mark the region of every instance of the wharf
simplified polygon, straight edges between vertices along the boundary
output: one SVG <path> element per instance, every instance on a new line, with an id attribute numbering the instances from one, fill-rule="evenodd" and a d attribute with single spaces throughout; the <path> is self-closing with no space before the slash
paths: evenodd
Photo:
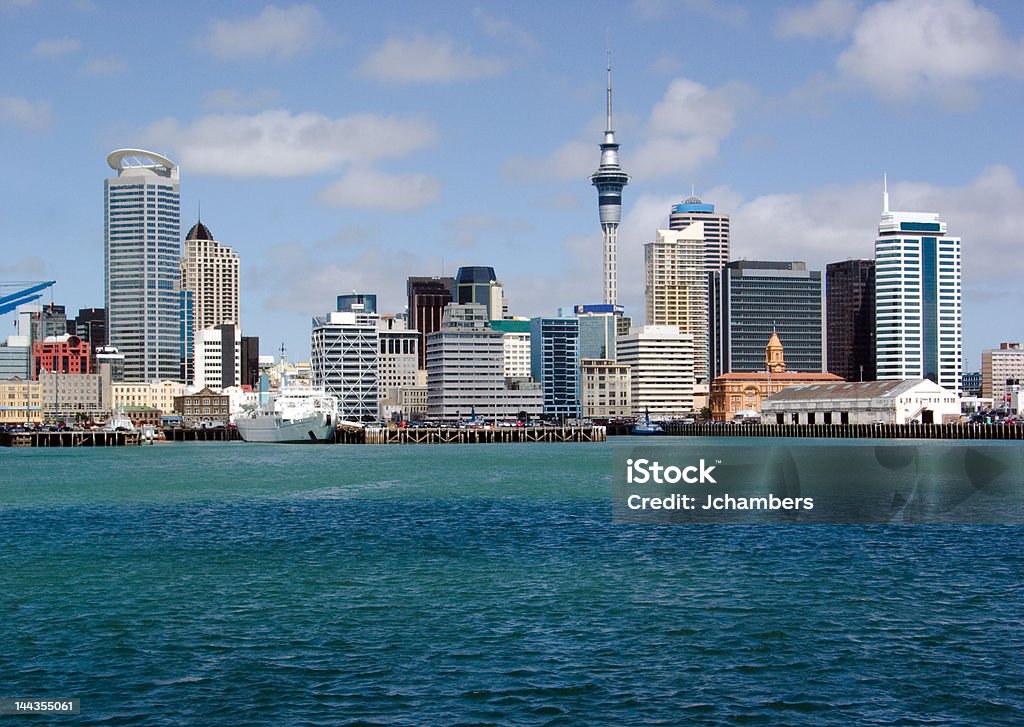
<path id="1" fill-rule="evenodd" d="M 177 427 L 162 429 L 166 441 L 181 442 L 210 441 L 240 441 L 241 437 L 236 429 L 232 427 L 202 428 L 187 428 Z"/>
<path id="2" fill-rule="evenodd" d="M 579 427 L 508 427 L 486 428 L 369 428 L 356 432 L 339 431 L 337 441 L 341 443 L 391 444 L 456 444 L 570 442 L 602 442 L 606 440 L 606 429 L 601 426 L 583 426 Z"/>
<path id="3" fill-rule="evenodd" d="M 36 431 L 14 432 L 4 431 L 0 432 L 0 446 L 13 447 L 91 447 L 114 446 L 138 446 L 141 442 L 141 436 L 139 432 L 91 430 L 78 430 L 74 431 Z"/>
<path id="4" fill-rule="evenodd" d="M 665 434 L 676 436 L 829 438 L 880 439 L 937 439 L 960 440 L 1024 440 L 1024 426 L 955 423 L 943 424 L 768 424 L 745 424 L 711 423 L 688 424 L 668 422 L 662 425 Z"/>

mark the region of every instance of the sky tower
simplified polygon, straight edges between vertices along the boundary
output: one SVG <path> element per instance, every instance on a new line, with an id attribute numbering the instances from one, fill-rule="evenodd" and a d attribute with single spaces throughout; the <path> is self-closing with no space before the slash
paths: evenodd
<path id="1" fill-rule="evenodd" d="M 617 304 L 617 233 L 621 217 L 621 196 L 623 187 L 628 183 L 628 176 L 619 165 L 618 154 L 619 144 L 615 143 L 612 118 L 611 53 L 609 48 L 607 68 L 607 123 L 603 141 L 600 145 L 601 150 L 600 167 L 591 177 L 592 184 L 598 189 L 599 212 L 604 242 L 604 304 Z"/>

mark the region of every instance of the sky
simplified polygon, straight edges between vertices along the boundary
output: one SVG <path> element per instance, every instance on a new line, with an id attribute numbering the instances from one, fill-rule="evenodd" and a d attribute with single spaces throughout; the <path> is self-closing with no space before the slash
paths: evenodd
<path id="1" fill-rule="evenodd" d="M 114 173 L 105 163 L 108 152 L 125 147 L 152 149 L 180 165 L 183 236 L 198 217 L 242 258 L 242 331 L 260 337 L 264 355 L 286 347 L 290 361 L 308 357 L 311 317 L 331 311 L 340 293 L 377 293 L 381 312 L 402 312 L 408 275 L 453 275 L 462 264 L 494 266 L 514 315 L 551 315 L 561 306 L 602 301 L 602 241 L 591 174 L 596 170 L 605 122 L 606 51 L 612 49 L 615 128 L 622 166 L 629 175 L 619 236 L 619 300 L 638 323 L 643 317 L 642 248 L 665 226 L 672 205 L 695 193 L 732 217 L 732 258 L 805 261 L 812 270 L 838 260 L 872 257 L 886 174 L 893 210 L 936 212 L 963 241 L 965 370 L 979 370 L 981 350 L 1024 339 L 1021 244 L 1024 239 L 1024 4 L 1016 0 L 808 0 L 753 3 L 705 0 L 318 3 L 137 3 L 96 0 L 0 0 L 0 244 L 0 282 L 57 280 L 46 300 L 76 309 L 103 306 L 103 180 Z"/>

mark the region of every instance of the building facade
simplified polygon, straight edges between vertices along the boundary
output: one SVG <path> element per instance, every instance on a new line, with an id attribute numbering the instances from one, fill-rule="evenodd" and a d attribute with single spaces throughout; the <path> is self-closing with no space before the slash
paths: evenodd
<path id="1" fill-rule="evenodd" d="M 579 418 L 583 415 L 580 402 L 579 357 L 579 319 L 570 317 L 536 317 L 531 320 L 531 375 L 533 380 L 541 384 L 543 395 L 543 415 L 561 418 Z"/>
<path id="2" fill-rule="evenodd" d="M 70 374 L 82 374 L 91 373 L 90 363 L 91 359 L 89 342 L 80 339 L 77 335 L 65 334 L 57 336 L 51 336 L 33 345 L 33 378 L 38 378 L 42 371 Z"/>
<path id="3" fill-rule="evenodd" d="M 440 329 L 445 307 L 453 301 L 454 277 L 408 277 L 407 282 L 407 318 L 409 328 L 420 332 L 419 357 L 419 367 L 425 370 L 426 336 Z"/>
<path id="4" fill-rule="evenodd" d="M 1007 402 L 1011 386 L 1024 381 L 1024 346 L 1018 342 L 1001 342 L 998 349 L 990 349 L 982 352 L 982 358 L 980 394 L 981 398 L 988 398 L 993 400 L 993 405 L 998 407 Z"/>
<path id="5" fill-rule="evenodd" d="M 618 339 L 616 362 L 630 366 L 632 407 L 634 416 L 648 413 L 653 417 L 679 417 L 691 414 L 694 408 L 693 337 L 680 332 L 676 326 L 644 326 Z"/>
<path id="6" fill-rule="evenodd" d="M 824 372 L 824 343 L 822 281 L 820 271 L 809 271 L 804 262 L 753 261 L 742 260 L 728 263 L 721 272 L 710 274 L 709 298 L 712 323 L 710 331 L 710 352 L 713 375 L 717 377 L 724 373 L 757 372 L 763 370 L 765 341 L 775 332 L 786 342 L 786 356 L 789 369 L 804 372 Z"/>
<path id="7" fill-rule="evenodd" d="M 703 222 L 695 222 L 679 230 L 658 230 L 656 240 L 644 245 L 646 321 L 648 325 L 678 326 L 681 332 L 692 336 L 694 343 L 694 375 L 697 384 L 706 384 L 708 380 L 708 277 L 706 269 Z"/>
<path id="8" fill-rule="evenodd" d="M 702 223 L 704 250 L 704 270 L 709 273 L 719 271 L 729 262 L 730 252 L 730 218 L 728 214 L 716 213 L 714 205 L 705 203 L 698 197 L 692 196 L 672 207 L 669 218 L 669 229 L 675 231 L 683 230 L 695 223 Z"/>
<path id="9" fill-rule="evenodd" d="M 226 425 L 230 418 L 230 399 L 228 395 L 218 393 L 208 388 L 205 388 L 195 393 L 175 397 L 173 411 L 182 417 L 183 422 L 186 427 L 195 427 L 201 423 L 220 422 Z"/>
<path id="10" fill-rule="evenodd" d="M 827 265 L 825 273 L 826 292 L 827 352 L 827 370 L 848 381 L 873 381 L 876 377 L 875 350 L 875 260 L 852 259 Z"/>
<path id="11" fill-rule="evenodd" d="M 836 425 L 841 424 L 899 424 L 918 423 L 929 424 L 954 423 L 960 420 L 961 404 L 957 394 L 925 379 L 912 379 L 903 381 L 883 380 L 870 382 L 831 383 L 796 385 L 782 390 L 763 403 L 764 423 L 783 424 Z"/>
<path id="12" fill-rule="evenodd" d="M 125 379 L 135 381 L 175 379 L 181 377 L 180 274 L 180 191 L 178 167 L 166 157 L 142 150 L 120 148 L 107 156 L 107 163 L 118 175 L 105 181 L 105 306 L 108 318 L 108 341 L 125 356 Z"/>
<path id="13" fill-rule="evenodd" d="M 502 285 L 497 279 L 493 268 L 482 266 L 468 266 L 459 268 L 454 281 L 453 302 L 460 304 L 481 304 L 485 306 L 487 312 L 488 320 L 500 320 L 504 318 L 505 311 L 503 289 Z"/>
<path id="14" fill-rule="evenodd" d="M 887 380 L 928 379 L 951 391 L 959 391 L 962 360 L 961 239 L 947 235 L 946 224 L 934 213 L 895 212 L 890 210 L 887 188 L 883 195 L 883 211 L 875 244 L 876 274 L 876 298 L 875 331 L 877 378 Z"/>
<path id="15" fill-rule="evenodd" d="M 112 409 L 112 385 L 109 367 L 101 366 L 98 373 L 68 374 L 41 372 L 39 379 L 41 386 L 41 403 L 44 420 L 62 421 L 81 419 L 91 420 L 104 418 Z"/>
<path id="16" fill-rule="evenodd" d="M 42 387 L 41 382 L 22 377 L 0 378 L 0 424 L 7 425 L 32 424 L 38 424 L 43 421 L 42 400 Z"/>
<path id="17" fill-rule="evenodd" d="M 311 339 L 311 352 L 312 384 L 314 388 L 323 388 L 338 398 L 338 417 L 350 421 L 375 421 L 378 415 L 378 360 L 379 342 L 378 317 L 376 313 L 336 311 L 313 319 Z"/>
<path id="18" fill-rule="evenodd" d="M 191 292 L 193 331 L 201 331 L 227 323 L 240 325 L 240 257 L 233 249 L 217 241 L 207 227 L 200 220 L 186 234 L 181 265 L 181 288 Z"/>
<path id="19" fill-rule="evenodd" d="M 613 419 L 633 416 L 631 384 L 631 365 L 608 359 L 580 359 L 581 399 L 582 410 L 584 419 Z"/>
<path id="20" fill-rule="evenodd" d="M 496 320 L 490 322 L 493 329 L 503 333 L 504 375 L 506 379 L 531 379 L 531 337 L 529 320 Z"/>
<path id="21" fill-rule="evenodd" d="M 241 352 L 241 332 L 237 325 L 227 323 L 198 331 L 195 339 L 194 388 L 209 388 L 219 390 L 238 385 L 241 380 L 242 357 Z"/>

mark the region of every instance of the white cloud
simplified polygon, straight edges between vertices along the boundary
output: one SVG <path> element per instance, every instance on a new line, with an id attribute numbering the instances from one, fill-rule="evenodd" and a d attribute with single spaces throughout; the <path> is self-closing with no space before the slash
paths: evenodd
<path id="1" fill-rule="evenodd" d="M 76 38 L 66 37 L 62 38 L 41 39 L 35 44 L 30 52 L 32 56 L 50 59 L 55 59 L 77 51 L 81 48 L 81 41 Z"/>
<path id="2" fill-rule="evenodd" d="M 848 34 L 856 20 L 859 12 L 860 0 L 816 0 L 811 4 L 781 9 L 775 28 L 777 37 L 786 38 L 824 38 L 841 39 Z"/>
<path id="3" fill-rule="evenodd" d="M 50 103 L 46 101 L 33 102 L 22 97 L 0 96 L 0 120 L 31 131 L 40 131 L 52 125 L 53 119 Z"/>
<path id="4" fill-rule="evenodd" d="M 125 69 L 125 64 L 120 59 L 112 57 L 97 57 L 89 60 L 82 66 L 81 71 L 84 75 L 93 76 L 111 76 L 119 74 Z"/>
<path id="5" fill-rule="evenodd" d="M 475 18 L 480 24 L 485 33 L 491 37 L 510 42 L 530 51 L 538 50 L 540 43 L 530 34 L 507 19 L 502 19 L 491 16 L 480 8 L 475 8 L 473 12 Z"/>
<path id="6" fill-rule="evenodd" d="M 441 187 L 438 179 L 423 173 L 391 174 L 368 168 L 355 167 L 351 169 L 339 180 L 323 190 L 319 196 L 321 202 L 330 206 L 341 207 L 386 209 L 395 211 L 416 209 L 437 202 L 441 197 Z"/>
<path id="7" fill-rule="evenodd" d="M 268 110 L 252 115 L 228 114 L 206 116 L 186 125 L 172 118 L 156 122 L 141 133 L 143 140 L 156 147 L 173 150 L 180 164 L 191 173 L 229 176 L 296 177 L 332 171 L 347 163 L 365 163 L 388 158 L 399 158 L 430 145 L 438 135 L 432 124 L 419 119 L 363 114 L 334 118 L 310 112 L 293 114 L 285 110 Z"/>
<path id="8" fill-rule="evenodd" d="M 220 58 L 240 60 L 254 59 L 272 56 L 285 61 L 302 51 L 313 48 L 323 35 L 325 21 L 317 9 L 311 5 L 296 5 L 289 8 L 280 8 L 269 4 L 256 16 L 250 18 L 212 21 L 208 35 L 201 42 L 200 47 L 211 51 Z"/>
<path id="9" fill-rule="evenodd" d="M 280 95 L 278 91 L 270 89 L 260 89 L 248 92 L 232 88 L 223 88 L 209 91 L 204 97 L 202 104 L 206 108 L 230 111 L 246 111 L 263 108 L 272 105 L 279 99 Z"/>
<path id="10" fill-rule="evenodd" d="M 366 77 L 388 82 L 407 83 L 431 83 L 473 79 L 497 75 L 504 71 L 505 63 L 497 59 L 477 56 L 470 51 L 455 48 L 451 40 L 443 38 L 429 38 L 425 36 L 417 36 L 410 39 L 390 38 L 369 56 L 360 68 L 359 73 Z"/>
<path id="11" fill-rule="evenodd" d="M 1018 78 L 1024 75 L 1024 44 L 1018 39 L 1011 39 L 1006 36 L 997 15 L 969 0 L 890 0 L 873 5 L 864 11 L 854 30 L 852 45 L 840 55 L 836 65 L 846 77 L 862 83 L 884 98 L 895 101 L 910 101 L 931 96 L 952 107 L 963 107 L 975 101 L 974 81 L 1005 76 Z"/>

